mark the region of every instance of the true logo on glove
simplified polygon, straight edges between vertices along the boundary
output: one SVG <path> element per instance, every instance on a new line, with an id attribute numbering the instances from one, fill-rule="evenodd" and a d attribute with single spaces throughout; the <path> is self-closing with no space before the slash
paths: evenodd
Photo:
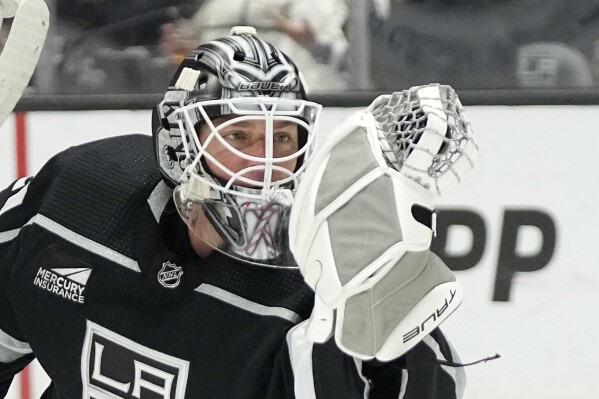
<path id="1" fill-rule="evenodd" d="M 449 298 L 446 298 L 443 305 L 438 309 L 433 312 L 421 323 L 412 329 L 407 333 L 403 335 L 403 342 L 405 343 L 416 337 L 420 334 L 425 331 L 425 327 L 427 322 L 432 321 L 433 323 L 447 311 L 452 303 L 456 295 L 457 291 L 449 289 Z M 451 311 L 455 310 L 454 306 Z"/>

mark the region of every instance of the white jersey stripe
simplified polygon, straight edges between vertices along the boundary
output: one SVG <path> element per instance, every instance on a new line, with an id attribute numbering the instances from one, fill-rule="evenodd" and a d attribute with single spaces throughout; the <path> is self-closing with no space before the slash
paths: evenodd
<path id="1" fill-rule="evenodd" d="M 368 399 L 370 395 L 370 384 L 368 380 L 363 374 L 362 372 L 363 364 L 362 360 L 356 357 L 353 358 L 353 359 L 357 369 L 358 373 L 359 376 L 364 383 L 364 390 L 363 397 L 364 399 Z"/>
<path id="2" fill-rule="evenodd" d="M 22 342 L 12 337 L 0 329 L 0 362 L 9 363 L 27 354 L 32 353 L 32 349 L 26 342 Z"/>
<path id="3" fill-rule="evenodd" d="M 8 199 L 0 210 L 0 215 L 18 206 L 22 203 L 27 192 L 27 190 L 29 186 L 27 185 L 19 191 L 10 197 Z M 17 182 L 18 183 L 21 181 Z"/>
<path id="4" fill-rule="evenodd" d="M 309 399 L 316 399 L 316 395 L 314 381 L 312 363 L 312 358 L 313 342 L 309 341 L 306 336 L 306 330 L 308 321 L 304 321 L 290 329 L 287 334 L 286 339 L 289 352 L 290 361 L 294 377 L 294 392 L 296 398 Z"/>
<path id="5" fill-rule="evenodd" d="M 169 200 L 172 196 L 172 191 L 166 184 L 162 179 L 156 186 L 150 195 L 147 201 L 153 214 L 156 221 L 159 222 L 160 218 L 165 207 Z"/>
<path id="6" fill-rule="evenodd" d="M 17 180 L 14 184 L 12 188 L 13 191 L 15 191 L 25 186 L 25 185 L 31 177 L 32 176 L 27 176 L 29 177 L 23 177 Z"/>
<path id="7" fill-rule="evenodd" d="M 29 223 L 33 223 L 40 226 L 53 233 L 58 235 L 62 238 L 82 248 L 116 263 L 136 272 L 141 272 L 138 263 L 134 260 L 123 255 L 105 246 L 74 232 L 43 215 L 39 214 L 31 219 Z"/>
<path id="8" fill-rule="evenodd" d="M 463 398 L 467 380 L 466 378 L 466 374 L 463 367 L 456 370 L 456 376 L 455 374 L 456 382 L 456 398 L 460 399 Z M 461 359 L 457 351 L 451 342 L 445 337 L 447 343 L 450 349 L 452 357 L 455 362 L 461 363 Z"/>
<path id="9" fill-rule="evenodd" d="M 299 315 L 292 311 L 281 307 L 271 307 L 259 304 L 234 294 L 223 289 L 209 284 L 203 284 L 195 289 L 196 292 L 208 295 L 242 309 L 252 313 L 264 316 L 275 316 L 289 321 L 293 323 L 297 323 L 302 320 Z"/>
<path id="10" fill-rule="evenodd" d="M 400 388 L 399 399 L 404 399 L 405 397 L 407 386 L 409 376 L 408 371 L 409 370 L 403 369 L 401 371 L 401 381 Z"/>
<path id="11" fill-rule="evenodd" d="M 5 232 L 0 232 L 0 244 L 3 243 L 10 241 L 18 236 L 20 229 L 13 229 L 15 230 L 3 231 Z"/>
<path id="12" fill-rule="evenodd" d="M 456 390 L 455 394 L 457 399 L 459 399 L 463 397 L 466 379 L 465 373 L 462 367 L 454 367 L 443 365 L 442 368 L 451 376 L 454 381 Z M 433 350 L 436 355 L 438 359 L 443 359 L 447 360 L 441 351 L 439 345 L 432 336 L 428 335 L 422 341 L 429 346 Z M 456 356 L 452 360 L 456 362 L 460 362 L 459 356 L 457 358 L 457 353 L 452 349 L 452 356 Z M 451 348 L 451 344 L 446 340 Z"/>

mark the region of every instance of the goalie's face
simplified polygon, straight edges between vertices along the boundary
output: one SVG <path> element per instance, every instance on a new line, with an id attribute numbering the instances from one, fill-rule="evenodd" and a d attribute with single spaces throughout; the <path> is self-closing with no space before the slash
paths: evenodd
<path id="1" fill-rule="evenodd" d="M 231 115 L 212 119 L 209 123 L 200 123 L 196 131 L 202 149 L 199 155 L 202 159 L 199 172 L 222 186 L 231 187 L 215 198 L 201 198 L 190 202 L 188 212 L 181 213 L 191 229 L 191 241 L 196 253 L 204 257 L 215 249 L 253 263 L 279 267 L 293 264 L 287 247 L 287 217 L 290 205 L 289 196 L 277 197 L 279 190 L 283 193 L 291 191 L 285 188 L 277 188 L 280 183 L 290 179 L 300 162 L 300 130 L 296 122 L 289 120 L 248 119 L 238 115 Z M 244 195 L 258 196 L 253 198 Z"/>
<path id="2" fill-rule="evenodd" d="M 215 250 L 253 264 L 272 267 L 297 267 L 288 247 L 288 220 L 294 194 L 314 147 L 314 130 L 320 109 L 320 105 L 300 100 L 261 97 L 257 98 L 239 98 L 190 104 L 177 111 L 181 116 L 179 125 L 186 156 L 186 168 L 174 193 L 175 204 L 192 233 L 192 244 L 199 255 L 204 256 Z M 213 116 L 208 114 L 215 109 L 235 112 Z"/>
<path id="3" fill-rule="evenodd" d="M 274 182 L 283 181 L 293 173 L 298 163 L 298 157 L 294 156 L 300 148 L 299 128 L 296 123 L 286 120 L 276 120 L 272 122 L 272 131 L 267 132 L 268 128 L 266 121 L 240 118 L 236 116 L 225 116 L 212 120 L 214 128 L 205 122 L 200 125 L 198 135 L 205 152 L 205 165 L 211 175 L 224 182 L 231 181 L 232 185 L 254 188 L 262 188 L 266 184 L 265 177 Z M 272 168 L 267 164 L 272 161 Z"/>

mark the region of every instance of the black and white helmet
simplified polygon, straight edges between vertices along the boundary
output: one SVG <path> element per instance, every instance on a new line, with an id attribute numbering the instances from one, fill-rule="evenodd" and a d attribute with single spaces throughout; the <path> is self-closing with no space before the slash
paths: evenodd
<path id="1" fill-rule="evenodd" d="M 208 42 L 193 50 L 184 60 L 176 72 L 162 102 L 154 109 L 152 125 L 156 157 L 165 181 L 175 189 L 175 202 L 183 219 L 190 225 L 197 225 L 198 214 L 205 215 L 218 234 L 198 233 L 203 240 L 220 251 L 256 264 L 274 266 L 294 266 L 293 258 L 287 248 L 287 216 L 297 184 L 313 150 L 315 139 L 315 128 L 322 106 L 307 100 L 305 87 L 298 69 L 292 60 L 274 46 L 258 38 L 251 27 L 234 27 L 231 35 Z M 260 121 L 264 136 L 264 148 L 259 155 L 245 153 L 227 142 L 219 132 L 232 125 Z M 298 145 L 291 153 L 279 154 L 273 150 L 277 124 L 292 124 L 297 127 Z M 225 149 L 229 157 L 237 157 L 248 164 L 240 170 L 232 170 L 209 150 L 212 142 Z M 291 161 L 293 168 L 281 166 Z M 200 129 L 204 135 L 200 138 Z"/>

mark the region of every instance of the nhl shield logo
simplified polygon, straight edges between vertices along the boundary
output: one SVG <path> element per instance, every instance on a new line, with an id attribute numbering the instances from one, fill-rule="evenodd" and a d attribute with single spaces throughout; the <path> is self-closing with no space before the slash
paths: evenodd
<path id="1" fill-rule="evenodd" d="M 183 273 L 182 268 L 168 261 L 164 262 L 162 267 L 158 274 L 158 282 L 166 288 L 174 288 L 178 286 L 180 282 L 181 276 Z"/>

